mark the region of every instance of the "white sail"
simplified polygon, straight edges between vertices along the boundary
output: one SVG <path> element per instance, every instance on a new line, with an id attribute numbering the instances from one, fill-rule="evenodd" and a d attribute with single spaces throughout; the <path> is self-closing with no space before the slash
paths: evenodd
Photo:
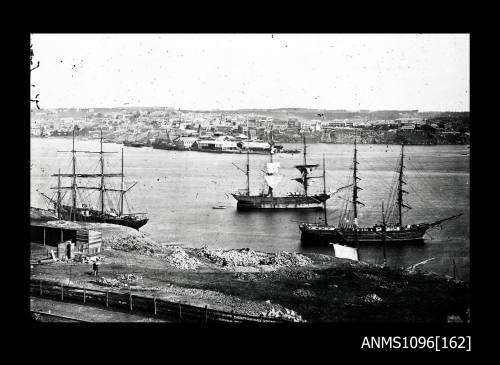
<path id="1" fill-rule="evenodd" d="M 335 257 L 348 259 L 358 261 L 358 250 L 355 248 L 347 246 L 332 243 L 332 244 L 334 248 Z"/>
<path id="2" fill-rule="evenodd" d="M 317 180 L 313 179 L 314 178 L 309 178 L 308 182 L 308 186 L 312 186 Z"/>
<path id="3" fill-rule="evenodd" d="M 282 176 L 280 175 L 265 175 L 264 177 L 269 187 L 273 188 L 273 189 L 279 184 L 282 179 Z"/>
<path id="4" fill-rule="evenodd" d="M 280 163 L 278 162 L 269 162 L 271 163 L 267 163 L 267 173 L 269 174 L 273 174 L 278 173 L 279 167 L 280 167 Z"/>

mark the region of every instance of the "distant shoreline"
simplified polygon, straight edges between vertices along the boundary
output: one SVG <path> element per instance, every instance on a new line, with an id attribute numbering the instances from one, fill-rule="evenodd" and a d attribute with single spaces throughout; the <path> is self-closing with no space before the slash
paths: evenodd
<path id="1" fill-rule="evenodd" d="M 443 145 L 450 146 L 466 146 L 471 145 L 469 141 L 461 143 L 442 143 L 444 142 L 436 143 L 403 143 L 407 146 L 439 146 Z M 357 144 L 372 145 L 401 145 L 401 143 L 395 142 L 376 142 L 370 141 L 356 140 Z M 348 145 L 354 142 L 328 142 L 311 140 L 307 140 L 307 144 L 321 144 L 330 145 L 328 144 L 341 145 L 343 144 Z M 39 139 L 71 139 L 73 136 L 53 136 L 43 137 L 31 135 L 30 138 Z M 82 136 L 75 136 L 75 140 L 94 140 L 98 142 L 99 138 L 93 138 Z M 280 142 L 278 143 L 285 145 L 289 145 L 300 144 L 302 141 L 290 142 Z M 110 142 L 108 143 L 122 144 L 122 142 L 116 141 L 114 142 Z M 185 151 L 181 149 L 177 150 L 173 149 L 171 150 L 178 151 Z M 197 152 L 206 152 L 204 151 L 190 150 Z M 150 146 L 144 146 L 143 148 L 152 147 Z M 138 148 L 136 147 L 129 147 L 132 148 Z"/>

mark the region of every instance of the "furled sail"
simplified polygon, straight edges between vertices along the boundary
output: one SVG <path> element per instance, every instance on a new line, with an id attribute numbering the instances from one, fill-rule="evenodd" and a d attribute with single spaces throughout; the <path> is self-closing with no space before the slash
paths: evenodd
<path id="1" fill-rule="evenodd" d="M 302 174 L 306 174 L 310 172 L 312 172 L 313 168 L 315 168 L 319 166 L 319 164 L 307 164 L 305 165 L 295 165 L 295 166 Z"/>
<path id="2" fill-rule="evenodd" d="M 269 187 L 273 188 L 273 189 L 279 184 L 282 179 L 282 176 L 280 175 L 265 175 L 264 177 Z"/>
<path id="3" fill-rule="evenodd" d="M 272 163 L 267 163 L 267 174 L 274 174 L 278 173 L 280 165 L 280 163 L 278 162 L 270 162 Z"/>
<path id="4" fill-rule="evenodd" d="M 309 185 L 310 185 L 316 180 L 311 180 L 314 179 L 318 179 L 322 177 L 314 176 L 310 176 L 312 177 L 305 177 L 295 178 L 291 179 L 294 180 L 302 184 L 307 180 Z"/>

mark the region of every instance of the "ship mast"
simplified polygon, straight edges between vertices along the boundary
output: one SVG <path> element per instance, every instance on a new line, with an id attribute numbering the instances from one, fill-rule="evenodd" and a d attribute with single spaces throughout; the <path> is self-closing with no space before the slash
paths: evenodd
<path id="1" fill-rule="evenodd" d="M 246 171 L 244 170 L 234 163 L 232 163 L 236 168 L 246 174 L 247 178 L 247 195 L 250 196 L 250 172 L 249 153 L 249 149 L 247 146 L 247 160 Z"/>
<path id="2" fill-rule="evenodd" d="M 110 189 L 105 187 L 105 177 L 123 177 L 123 170 L 121 174 L 117 173 L 104 173 L 104 153 L 117 153 L 115 152 L 107 152 L 103 151 L 103 142 L 102 129 L 101 131 L 100 144 L 101 146 L 100 151 L 79 151 L 75 150 L 75 131 L 73 128 L 73 139 L 72 150 L 66 151 L 57 151 L 60 152 L 68 152 L 72 153 L 72 173 L 61 173 L 51 175 L 59 178 L 64 177 L 72 178 L 72 182 L 70 186 L 63 186 L 59 183 L 57 187 L 53 187 L 50 189 L 58 189 L 58 194 L 60 194 L 60 190 L 65 189 L 70 189 L 72 192 L 72 205 L 70 213 L 69 220 L 76 220 L 76 216 L 77 212 L 76 207 L 76 203 L 77 189 L 98 190 L 100 191 L 100 196 L 101 214 L 104 214 L 104 196 L 106 191 L 121 191 L 125 192 L 123 188 L 121 190 L 117 189 Z M 96 174 L 92 173 L 76 173 L 76 153 L 99 153 L 101 157 L 100 158 L 101 172 Z M 99 186 L 77 186 L 77 177 L 86 178 L 100 178 L 101 181 Z M 57 204 L 61 205 L 61 201 Z M 131 186 L 128 190 L 132 188 Z"/>
<path id="3" fill-rule="evenodd" d="M 306 138 L 304 134 L 303 139 L 304 148 L 303 157 L 303 164 L 301 165 L 295 165 L 296 168 L 301 172 L 302 176 L 303 177 L 292 179 L 302 184 L 304 189 L 304 196 L 307 196 L 308 192 L 308 180 L 314 178 L 319 178 L 322 176 L 316 177 L 308 177 L 309 172 L 308 169 L 311 169 L 319 166 L 319 164 L 312 164 L 308 165 L 307 163 L 306 154 L 307 156 Z"/>
<path id="4" fill-rule="evenodd" d="M 325 156 L 323 153 L 323 192 L 325 196 L 326 194 L 326 179 L 325 160 Z M 324 221 L 325 227 L 327 224 L 327 213 L 326 202 L 326 198 L 323 202 L 324 210 Z"/>
<path id="5" fill-rule="evenodd" d="M 123 214 L 123 207 L 124 189 L 124 170 L 123 151 L 123 147 L 122 150 L 122 154 L 121 173 L 121 183 L 120 202 L 120 216 L 124 215 Z"/>
<path id="6" fill-rule="evenodd" d="M 249 149 L 247 146 L 247 166 L 246 170 L 247 182 L 247 195 L 250 196 L 250 176 L 249 153 Z"/>
<path id="7" fill-rule="evenodd" d="M 398 185 L 398 192 L 397 201 L 399 217 L 399 226 L 401 227 L 403 222 L 402 217 L 402 208 L 404 207 L 409 207 L 403 203 L 403 193 L 408 193 L 407 191 L 403 190 L 403 184 L 407 184 L 406 183 L 403 179 L 404 161 L 404 145 L 403 143 L 401 153 L 399 170 Z"/>
<path id="8" fill-rule="evenodd" d="M 73 179 L 72 184 L 72 205 L 73 219 L 75 222 L 76 218 L 76 166 L 75 135 L 75 128 L 73 128 L 72 139 L 72 175 Z M 60 172 L 59 174 L 59 179 L 60 177 Z M 70 219 L 71 221 L 71 217 L 70 215 Z"/>
<path id="9" fill-rule="evenodd" d="M 102 130 L 101 128 L 100 135 L 100 154 L 101 174 L 101 182 L 100 186 L 101 194 L 101 213 L 104 217 L 104 198 L 105 192 L 104 171 L 104 164 L 103 145 Z"/>
<path id="10" fill-rule="evenodd" d="M 303 164 L 306 165 L 307 165 L 306 158 L 306 138 L 304 133 L 303 138 L 303 147 L 304 145 L 303 152 Z"/>
<path id="11" fill-rule="evenodd" d="M 383 264 L 386 265 L 387 261 L 386 252 L 386 225 L 384 209 L 384 204 L 382 201 L 382 233 L 383 251 L 383 256 L 384 260 Z"/>
<path id="12" fill-rule="evenodd" d="M 357 156 L 356 141 L 355 139 L 354 145 L 354 149 L 353 180 L 353 211 L 354 215 L 353 218 L 354 222 L 355 238 L 356 246 L 359 247 L 358 227 L 357 214 L 357 189 L 358 191 L 357 182 Z"/>
<path id="13" fill-rule="evenodd" d="M 270 143 L 270 161 L 272 164 L 273 160 L 273 149 L 274 143 L 272 129 L 272 125 L 271 127 L 271 131 L 270 129 L 271 136 L 270 141 L 269 145 Z"/>
<path id="14" fill-rule="evenodd" d="M 57 201 L 57 215 L 58 219 L 61 219 L 61 212 L 60 214 L 61 208 L 60 210 L 61 202 L 61 181 L 60 174 L 60 170 L 59 168 L 58 180 L 58 184 Z"/>
<path id="15" fill-rule="evenodd" d="M 306 149 L 306 138 L 304 134 L 303 139 L 303 146 L 304 144 L 303 153 L 303 163 L 306 168 L 303 170 L 304 172 L 303 187 L 304 185 L 305 196 L 307 196 L 308 185 L 307 176 L 308 174 L 307 169 L 306 154 L 307 154 Z"/>
<path id="16" fill-rule="evenodd" d="M 357 247 L 359 247 L 358 232 L 358 225 L 357 204 L 364 205 L 364 204 L 358 201 L 358 190 L 363 190 L 357 186 L 357 181 L 362 179 L 357 177 L 357 157 L 356 138 L 354 144 L 354 152 L 353 175 L 353 193 L 352 197 L 353 211 L 353 215 L 355 235 L 355 239 Z"/>
<path id="17" fill-rule="evenodd" d="M 356 139 L 354 142 L 354 153 L 353 174 L 353 193 L 352 197 L 353 201 L 353 214 L 354 223 L 357 229 L 357 206 L 358 202 L 357 199 L 358 197 L 357 192 L 359 188 L 358 189 L 357 182 L 358 179 L 357 174 L 357 158 Z"/>
<path id="18" fill-rule="evenodd" d="M 274 162 L 273 161 L 273 145 L 274 145 L 272 136 L 273 135 L 271 134 L 270 146 L 269 152 L 270 156 L 270 163 Z M 272 194 L 273 188 L 270 186 L 268 186 L 268 195 L 272 197 L 273 192 Z M 271 131 L 271 132 L 272 133 L 272 128 Z"/>

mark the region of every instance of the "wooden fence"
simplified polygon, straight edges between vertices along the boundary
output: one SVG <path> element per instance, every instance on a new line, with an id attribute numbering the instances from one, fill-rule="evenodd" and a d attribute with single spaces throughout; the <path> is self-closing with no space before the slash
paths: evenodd
<path id="1" fill-rule="evenodd" d="M 100 306 L 115 310 L 125 311 L 136 314 L 151 315 L 168 321 L 197 323 L 202 322 L 230 322 L 239 323 L 262 322 L 270 323 L 287 322 L 285 319 L 273 318 L 269 318 L 262 316 L 254 316 L 236 313 L 233 311 L 229 312 L 210 309 L 205 305 L 205 308 L 201 307 L 169 301 L 160 298 L 136 295 L 131 292 L 121 292 L 113 290 L 99 290 L 61 284 L 61 283 L 42 280 L 31 279 L 30 284 L 30 292 L 32 296 L 54 299 L 75 303 Z"/>

